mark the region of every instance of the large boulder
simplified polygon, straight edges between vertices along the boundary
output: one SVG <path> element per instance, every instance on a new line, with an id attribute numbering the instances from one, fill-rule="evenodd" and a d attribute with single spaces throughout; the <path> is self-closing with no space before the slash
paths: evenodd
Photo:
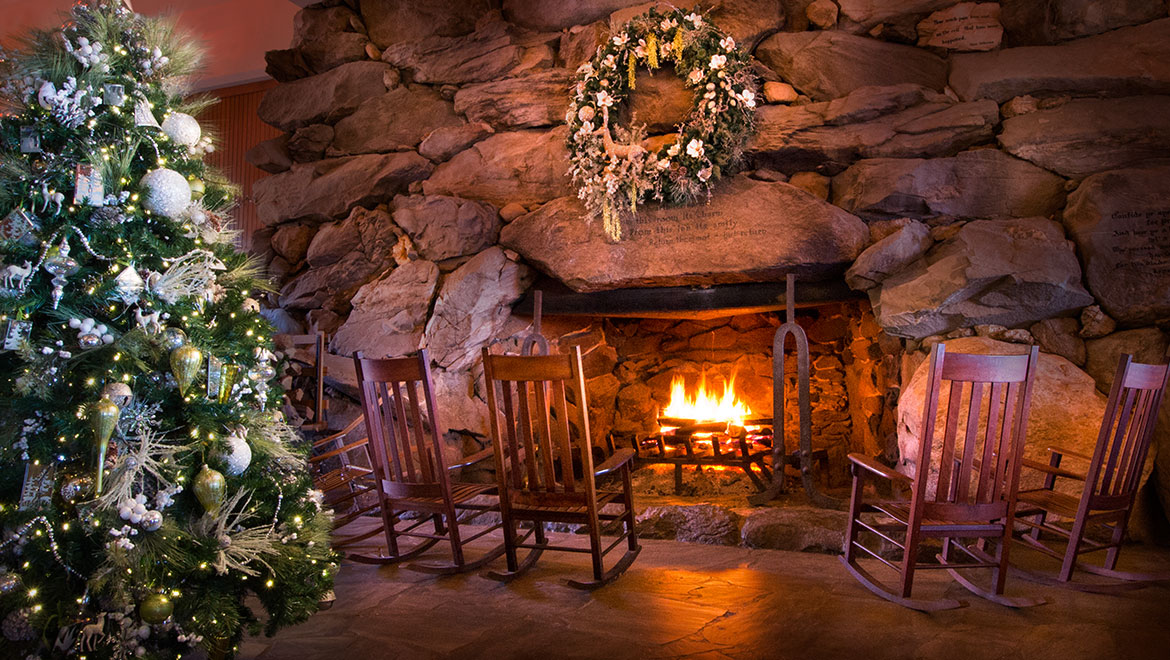
<path id="1" fill-rule="evenodd" d="M 480 18 L 490 12 L 494 3 L 490 0 L 429 0 L 425 2 L 393 2 L 379 1 L 362 3 L 361 10 L 371 40 L 381 49 L 401 42 L 421 39 L 433 36 L 454 37 L 472 32 Z"/>
<path id="2" fill-rule="evenodd" d="M 907 15 L 926 14 L 953 5 L 955 0 L 901 0 L 897 2 L 886 0 L 837 0 L 840 10 L 840 27 L 854 31 L 865 32 L 881 23 L 888 22 Z"/>
<path id="3" fill-rule="evenodd" d="M 1170 19 L 1163 19 L 1139 26 L 1125 28 L 1056 46 L 1035 46 L 1012 48 L 985 53 L 955 54 L 951 60 L 950 85 L 963 100 L 991 98 L 1001 103 L 1019 95 L 1065 93 L 1116 96 L 1170 92 Z"/>
<path id="4" fill-rule="evenodd" d="M 1170 150 L 1170 96 L 1138 96 L 1115 99 L 1086 99 L 1074 100 L 1055 108 L 1032 112 L 1006 119 L 999 140 L 1001 147 L 1012 154 L 1070 178 L 1080 178 L 1099 172 L 1136 165 L 1149 160 L 1165 158 Z"/>
<path id="5" fill-rule="evenodd" d="M 962 103 L 914 83 L 883 87 L 862 87 L 839 99 L 803 105 L 767 105 L 759 108 L 756 117 L 756 130 L 745 147 L 755 162 L 789 173 L 814 168 L 834 175 L 860 158 L 892 157 L 898 158 L 945 156 L 991 138 L 999 117 L 999 106 L 991 100 Z"/>
<path id="6" fill-rule="evenodd" d="M 466 371 L 480 358 L 481 348 L 500 336 L 509 318 L 511 306 L 521 297 L 531 281 L 531 270 L 526 266 L 519 263 L 499 247 L 492 247 L 473 257 L 444 279 L 432 316 L 426 326 L 424 344 L 436 364 L 449 371 Z"/>
<path id="7" fill-rule="evenodd" d="M 1063 357 L 1042 352 L 1032 390 L 1031 407 L 1028 415 L 1025 456 L 1044 463 L 1048 462 L 1047 446 L 1060 446 L 1091 456 L 1095 447 L 1098 430 L 1104 415 L 1106 399 L 1096 388 L 1092 378 Z M 929 361 L 924 361 L 916 370 L 900 396 L 898 404 L 898 443 L 901 459 L 898 470 L 912 476 L 916 473 L 921 444 L 920 440 L 929 367 Z M 968 337 L 945 341 L 947 353 L 1004 354 L 1021 354 L 1031 350 L 1029 346 L 1002 342 L 983 337 Z M 943 426 L 947 409 L 949 388 L 944 388 L 940 395 L 932 453 L 936 458 L 941 450 Z M 1042 486 L 1044 475 L 1034 470 L 1022 469 L 1019 488 L 1036 488 Z M 928 490 L 932 493 L 937 483 L 937 459 L 928 476 Z M 965 428 L 967 406 L 962 405 L 958 428 Z M 1063 487 L 1079 492 L 1079 484 L 1067 484 L 1068 480 L 1061 480 Z"/>
<path id="8" fill-rule="evenodd" d="M 384 76 L 391 68 L 384 63 L 366 61 L 347 63 L 326 72 L 292 82 L 279 84 L 268 91 L 261 100 L 258 111 L 261 120 L 286 132 L 291 132 L 303 126 L 320 123 L 332 123 L 354 111 L 365 100 L 381 95 L 386 91 Z"/>
<path id="9" fill-rule="evenodd" d="M 936 11 L 917 25 L 918 47 L 935 47 L 955 51 L 986 51 L 1000 47 L 1003 36 L 1003 28 L 1000 22 L 1000 6 L 995 3 L 964 2 L 942 10 Z"/>
<path id="10" fill-rule="evenodd" d="M 773 35 L 762 42 L 756 52 L 756 57 L 787 81 L 815 100 L 829 100 L 843 96 L 861 87 L 914 83 L 940 92 L 946 84 L 947 63 L 942 59 L 924 50 L 835 31 L 814 32 L 784 32 Z"/>
<path id="11" fill-rule="evenodd" d="M 345 63 L 366 59 L 366 46 L 369 42 L 361 20 L 351 9 L 342 6 L 324 7 L 318 5 L 301 9 L 294 18 L 294 36 L 292 47 L 300 53 L 309 69 L 317 73 L 324 72 Z"/>
<path id="12" fill-rule="evenodd" d="M 861 216 L 876 218 L 901 216 L 924 218 L 943 215 L 970 218 L 1049 216 L 1058 210 L 1065 200 L 1064 181 L 1046 170 L 993 149 L 981 149 L 960 153 L 950 158 L 915 159 L 875 158 L 860 161 L 835 177 L 833 183 L 833 203 Z"/>
<path id="13" fill-rule="evenodd" d="M 1124 354 L 1131 354 L 1136 362 L 1150 364 L 1163 364 L 1167 362 L 1170 337 L 1163 331 L 1153 327 L 1115 332 L 1103 337 L 1086 341 L 1087 357 L 1085 369 L 1095 380 L 1099 389 L 1103 392 L 1108 392 L 1112 386 L 1119 358 Z"/>
<path id="14" fill-rule="evenodd" d="M 599 221 L 589 220 L 582 204 L 574 197 L 563 197 L 513 221 L 501 231 L 501 243 L 579 292 L 629 287 L 695 285 L 773 280 L 791 271 L 810 278 L 822 278 L 841 272 L 860 252 L 868 240 L 868 230 L 859 219 L 787 183 L 769 183 L 738 176 L 723 183 L 706 205 L 689 207 L 648 206 L 641 208 L 626 237 L 615 243 L 607 238 Z"/>
<path id="15" fill-rule="evenodd" d="M 762 39 L 779 30 L 785 25 L 784 0 L 708 0 L 704 5 L 708 8 L 707 18 L 724 32 L 735 39 L 737 47 L 750 54 Z"/>
<path id="16" fill-rule="evenodd" d="M 455 113 L 452 103 L 441 98 L 438 93 L 426 86 L 416 85 L 400 85 L 386 93 L 363 102 L 352 114 L 337 123 L 329 155 L 341 155 L 397 151 L 414 148 L 435 129 L 458 126 L 463 123 Z"/>
<path id="17" fill-rule="evenodd" d="M 867 248 L 846 272 L 845 279 L 851 288 L 859 290 L 868 290 L 878 285 L 890 276 L 902 270 L 924 255 L 933 243 L 929 228 L 921 222 L 909 220 L 895 231 Z"/>
<path id="18" fill-rule="evenodd" d="M 388 200 L 406 188 L 409 183 L 426 178 L 434 168 L 430 161 L 413 152 L 389 153 L 330 159 L 308 164 L 295 164 L 289 171 L 260 179 L 252 185 L 260 221 L 266 225 L 282 221 L 302 219 L 325 221 L 345 215 L 357 206 L 372 206 Z"/>
<path id="19" fill-rule="evenodd" d="M 247 151 L 245 155 L 246 162 L 268 173 L 278 173 L 286 171 L 292 166 L 291 156 L 288 150 L 288 143 L 291 137 L 287 134 L 282 134 L 276 137 L 258 143 Z"/>
<path id="20" fill-rule="evenodd" d="M 503 0 L 503 15 L 508 21 L 530 29 L 542 31 L 557 31 L 579 25 L 590 23 L 609 16 L 614 11 L 637 5 L 644 4 L 647 0 L 591 0 L 587 2 L 566 2 L 562 0 Z"/>
<path id="21" fill-rule="evenodd" d="M 548 126 L 563 122 L 569 102 L 569 82 L 572 74 L 564 69 L 551 69 L 502 80 L 465 86 L 456 93 L 454 100 L 454 111 L 464 114 L 471 122 L 484 122 L 495 128 L 526 128 Z"/>
<path id="22" fill-rule="evenodd" d="M 565 144 L 566 128 L 560 127 L 549 131 L 529 130 L 498 133 L 480 141 L 436 168 L 434 174 L 423 184 L 426 195 L 443 194 L 488 201 L 499 208 L 511 202 L 527 205 L 542 202 L 574 192 L 568 174 L 568 152 Z"/>
<path id="23" fill-rule="evenodd" d="M 918 339 L 932 335 L 983 324 L 995 324 L 1009 327 L 1024 326 L 1045 318 L 1070 314 L 1094 301 L 1082 286 L 1080 267 L 1070 241 L 1066 240 L 1060 224 L 1044 218 L 976 220 L 967 223 L 950 239 L 936 246 L 921 259 L 884 281 L 880 287 L 869 290 L 878 323 L 890 334 Z"/>
<path id="24" fill-rule="evenodd" d="M 410 262 L 393 270 L 383 277 L 362 286 L 351 300 L 353 309 L 346 321 L 334 334 L 330 346 L 331 351 L 344 355 L 349 355 L 362 350 L 367 357 L 393 357 L 406 355 L 419 349 L 430 305 L 438 286 L 439 270 L 433 262 L 420 260 Z"/>
<path id="25" fill-rule="evenodd" d="M 288 223 L 279 226 L 273 234 L 271 241 L 271 248 L 278 255 L 282 257 L 290 264 L 297 264 L 304 259 L 312 240 L 318 229 L 313 223 Z"/>
<path id="26" fill-rule="evenodd" d="M 500 21 L 494 21 L 465 36 L 453 37 L 435 36 L 389 46 L 383 53 L 382 60 L 398 67 L 412 70 L 415 82 L 461 84 L 487 81 L 552 65 L 555 53 L 549 43 L 556 40 L 560 35 L 532 35 L 521 32 Z"/>
<path id="27" fill-rule="evenodd" d="M 1013 45 L 1047 44 L 1063 40 L 1106 32 L 1121 27 L 1144 23 L 1165 16 L 1166 10 L 1163 0 L 1117 0 L 1102 3 L 1098 0 L 1059 0 L 1043 2 L 1032 0 L 1001 0 L 1004 26 Z"/>
<path id="28" fill-rule="evenodd" d="M 443 127 L 436 129 L 427 135 L 419 145 L 418 150 L 421 155 L 433 161 L 438 162 L 444 161 L 493 133 L 492 127 L 480 122 L 469 123 Z"/>
<path id="29" fill-rule="evenodd" d="M 285 285 L 281 290 L 280 307 L 304 309 L 324 308 L 345 311 L 350 300 L 359 288 L 394 265 L 393 248 L 399 238 L 388 212 L 380 209 L 359 208 L 354 209 L 344 221 L 324 225 L 314 236 L 307 249 L 305 257 L 312 267 Z"/>
<path id="30" fill-rule="evenodd" d="M 395 198 L 393 217 L 395 223 L 406 231 L 422 258 L 436 261 L 474 254 L 496 242 L 501 224 L 498 212 L 491 205 L 447 196 L 425 196 L 418 195 L 408 197 L 400 196 Z"/>
<path id="31" fill-rule="evenodd" d="M 1065 225 L 1078 246 L 1089 288 L 1111 317 L 1125 324 L 1145 324 L 1170 317 L 1170 165 L 1163 165 L 1111 171 L 1087 177 L 1070 196 L 1063 216 Z"/>

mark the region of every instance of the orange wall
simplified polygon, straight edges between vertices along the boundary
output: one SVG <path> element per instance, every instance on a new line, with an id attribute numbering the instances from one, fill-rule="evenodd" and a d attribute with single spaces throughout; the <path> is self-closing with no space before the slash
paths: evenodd
<path id="1" fill-rule="evenodd" d="M 204 111 L 198 120 L 219 138 L 216 150 L 205 159 L 208 163 L 223 171 L 231 181 L 241 187 L 239 202 L 233 213 L 237 228 L 243 232 L 242 246 L 246 248 L 250 245 L 250 234 L 260 227 L 252 194 L 252 184 L 268 174 L 247 163 L 244 157 L 247 151 L 261 141 L 278 136 L 280 131 L 260 121 L 257 111 L 261 99 L 266 91 L 277 83 L 270 80 L 214 90 L 208 94 L 219 98 L 220 102 Z"/>

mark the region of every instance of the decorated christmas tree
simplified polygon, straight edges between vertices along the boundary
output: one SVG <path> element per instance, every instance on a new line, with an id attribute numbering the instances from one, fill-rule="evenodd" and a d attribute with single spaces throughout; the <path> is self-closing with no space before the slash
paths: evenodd
<path id="1" fill-rule="evenodd" d="M 252 261 L 237 249 L 225 215 L 234 191 L 201 160 L 213 144 L 193 116 L 206 102 L 189 98 L 185 85 L 198 63 L 200 51 L 167 20 L 145 18 L 116 3 L 93 0 L 75 5 L 62 28 L 30 34 L 16 52 L 0 53 L 0 330 L 4 331 L 0 376 L 0 657 L 175 658 L 189 654 L 228 657 L 246 629 L 274 629 L 306 619 L 329 588 L 337 560 L 328 547 L 329 520 L 311 486 L 296 433 L 280 416 L 269 325 L 261 318 L 257 301 L 265 285 Z"/>

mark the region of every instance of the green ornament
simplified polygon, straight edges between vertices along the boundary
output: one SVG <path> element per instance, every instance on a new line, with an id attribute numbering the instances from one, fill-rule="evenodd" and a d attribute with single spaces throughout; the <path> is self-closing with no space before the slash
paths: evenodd
<path id="1" fill-rule="evenodd" d="M 197 498 L 207 513 L 213 514 L 217 513 L 225 497 L 226 483 L 225 477 L 219 472 L 204 464 L 201 470 L 195 477 L 192 488 Z"/>
<path id="2" fill-rule="evenodd" d="M 102 491 L 104 468 L 109 441 L 116 427 L 120 414 L 120 408 L 107 397 L 103 397 L 90 408 L 88 419 L 91 428 L 94 434 L 94 439 L 98 447 L 98 461 L 95 492 L 100 495 Z"/>
<path id="3" fill-rule="evenodd" d="M 205 195 L 205 184 L 201 179 L 195 178 L 188 181 L 189 186 L 191 190 L 191 196 L 193 200 L 199 200 Z"/>
<path id="4" fill-rule="evenodd" d="M 172 371 L 179 387 L 180 394 L 184 396 L 198 374 L 203 360 L 202 351 L 188 343 L 175 349 L 170 353 L 170 363 Z"/>
<path id="5" fill-rule="evenodd" d="M 172 614 L 174 610 L 174 605 L 172 601 L 163 594 L 152 593 L 142 600 L 139 606 L 139 615 L 141 620 L 147 623 L 157 625 L 165 622 Z"/>

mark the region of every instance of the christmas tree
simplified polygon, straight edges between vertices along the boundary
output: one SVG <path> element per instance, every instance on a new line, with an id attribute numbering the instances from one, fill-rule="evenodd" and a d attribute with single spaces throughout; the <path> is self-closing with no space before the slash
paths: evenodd
<path id="1" fill-rule="evenodd" d="M 338 564 L 328 545 L 330 522 L 307 473 L 298 434 L 280 416 L 269 325 L 260 317 L 257 299 L 266 287 L 255 264 L 235 247 L 236 234 L 225 219 L 234 191 L 201 160 L 213 145 L 193 116 L 208 102 L 189 98 L 184 85 L 198 64 L 199 50 L 168 21 L 140 16 L 117 3 L 93 0 L 75 5 L 62 28 L 31 33 L 16 51 L 0 54 L 0 328 L 5 332 L 0 371 L 0 657 L 175 658 L 189 654 L 228 657 L 245 630 L 274 630 L 302 620 L 316 609 Z"/>

